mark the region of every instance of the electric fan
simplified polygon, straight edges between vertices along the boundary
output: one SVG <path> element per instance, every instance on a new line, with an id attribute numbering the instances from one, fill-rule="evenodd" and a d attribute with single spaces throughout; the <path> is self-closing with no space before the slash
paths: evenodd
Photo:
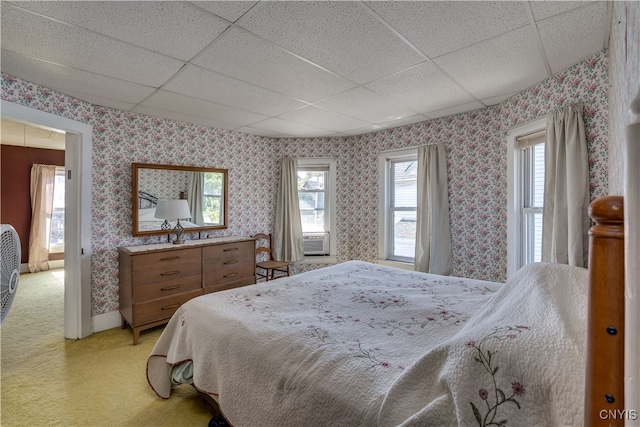
<path id="1" fill-rule="evenodd" d="M 1 306 L 0 325 L 2 325 L 11 307 L 14 298 L 18 283 L 21 258 L 21 249 L 19 237 L 15 229 L 10 224 L 0 224 L 0 273 L 1 279 L 0 283 L 1 297 Z"/>

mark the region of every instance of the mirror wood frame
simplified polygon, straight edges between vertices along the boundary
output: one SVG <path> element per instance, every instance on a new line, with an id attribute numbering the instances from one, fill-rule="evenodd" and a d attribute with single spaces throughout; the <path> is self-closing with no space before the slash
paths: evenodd
<path id="1" fill-rule="evenodd" d="M 140 230 L 139 223 L 139 175 L 141 169 L 166 170 L 170 171 L 193 172 L 204 172 L 221 173 L 223 177 L 223 198 L 222 196 L 223 205 L 222 209 L 223 219 L 220 225 L 193 227 L 185 228 L 185 233 L 198 232 L 220 229 L 226 229 L 228 226 L 228 169 L 211 168 L 187 166 L 138 163 L 132 163 L 132 236 L 139 236 L 160 235 L 172 233 L 172 230 Z"/>

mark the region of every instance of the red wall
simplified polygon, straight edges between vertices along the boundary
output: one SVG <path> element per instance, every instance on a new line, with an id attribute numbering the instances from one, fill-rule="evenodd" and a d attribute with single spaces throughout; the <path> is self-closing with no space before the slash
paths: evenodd
<path id="1" fill-rule="evenodd" d="M 0 224 L 11 224 L 16 230 L 20 238 L 22 251 L 21 262 L 26 263 L 28 259 L 28 247 L 31 218 L 30 185 L 30 178 L 31 166 L 36 163 L 60 166 L 64 166 L 65 151 L 61 150 L 41 149 L 7 145 L 0 145 Z"/>

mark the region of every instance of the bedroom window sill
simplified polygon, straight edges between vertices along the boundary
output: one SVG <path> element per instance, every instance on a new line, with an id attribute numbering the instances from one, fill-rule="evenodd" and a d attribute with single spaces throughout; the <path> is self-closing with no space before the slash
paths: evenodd
<path id="1" fill-rule="evenodd" d="M 303 260 L 295 262 L 294 264 L 333 264 L 337 263 L 337 257 L 335 256 L 306 256 Z"/>
<path id="2" fill-rule="evenodd" d="M 414 271 L 414 265 L 411 263 L 395 261 L 380 259 L 378 259 L 377 262 L 378 264 L 407 270 Z"/>

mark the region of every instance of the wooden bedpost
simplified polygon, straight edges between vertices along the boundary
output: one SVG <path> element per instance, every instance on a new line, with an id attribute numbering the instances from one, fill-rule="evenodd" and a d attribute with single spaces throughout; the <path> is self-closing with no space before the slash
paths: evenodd
<path id="1" fill-rule="evenodd" d="M 624 346 L 625 336 L 624 327 L 625 315 L 623 198 L 619 196 L 606 196 L 595 200 L 590 205 L 589 214 L 596 224 L 590 229 L 588 318 L 585 396 L 585 426 L 623 426 L 625 421 L 624 390 Z"/>

